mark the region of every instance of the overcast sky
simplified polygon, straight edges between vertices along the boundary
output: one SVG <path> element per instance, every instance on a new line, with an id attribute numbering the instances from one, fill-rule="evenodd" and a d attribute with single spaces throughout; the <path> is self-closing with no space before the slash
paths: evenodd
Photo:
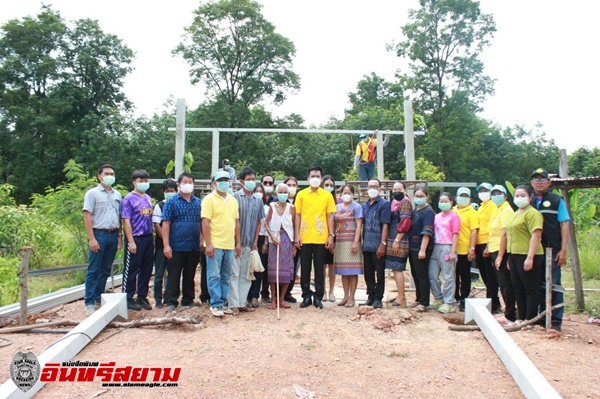
<path id="1" fill-rule="evenodd" d="M 536 0 L 482 0 L 482 12 L 493 14 L 498 29 L 483 57 L 487 74 L 496 80 L 495 93 L 484 105 L 482 116 L 505 127 L 519 122 L 532 130 L 539 121 L 549 137 L 555 140 L 558 146 L 571 152 L 581 146 L 600 147 L 600 140 L 595 116 L 599 111 L 600 81 L 597 76 L 600 3 L 594 0 L 563 2 Z M 276 26 L 277 31 L 293 41 L 297 50 L 293 68 L 301 77 L 301 90 L 292 96 L 281 106 L 265 105 L 277 116 L 293 113 L 301 114 L 308 124 L 321 124 L 332 116 L 342 118 L 344 109 L 348 107 L 348 93 L 356 90 L 356 84 L 364 76 L 372 72 L 391 80 L 396 70 L 404 66 L 399 58 L 386 50 L 386 43 L 402 39 L 400 27 L 408 22 L 408 9 L 419 7 L 416 0 L 261 0 L 264 16 Z M 137 113 L 149 115 L 160 109 L 168 98 L 185 98 L 188 105 L 193 108 L 204 100 L 203 89 L 190 85 L 187 66 L 181 59 L 172 57 L 171 50 L 180 42 L 184 27 L 191 23 L 193 10 L 199 5 L 198 0 L 151 1 L 115 0 L 47 0 L 67 20 L 83 18 L 97 19 L 105 32 L 116 34 L 136 53 L 135 69 L 126 80 L 125 93 L 135 104 Z M 35 0 L 1 2 L 0 22 L 38 13 L 42 2 Z"/>

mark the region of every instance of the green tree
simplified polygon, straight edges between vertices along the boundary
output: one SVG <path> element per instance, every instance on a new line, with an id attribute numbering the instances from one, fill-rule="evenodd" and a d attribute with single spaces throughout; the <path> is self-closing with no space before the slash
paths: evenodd
<path id="1" fill-rule="evenodd" d="M 581 177 L 596 176 L 600 176 L 600 148 L 596 147 L 592 149 L 584 147 L 580 147 L 568 156 L 569 175 Z"/>
<path id="2" fill-rule="evenodd" d="M 473 113 L 479 110 L 478 104 L 488 95 L 493 93 L 493 80 L 484 74 L 483 64 L 479 57 L 484 48 L 489 45 L 489 41 L 496 29 L 492 16 L 481 12 L 479 2 L 471 0 L 420 0 L 420 8 L 409 12 L 410 22 L 401 29 L 406 39 L 389 45 L 388 49 L 395 51 L 398 56 L 409 59 L 409 72 L 400 75 L 400 80 L 410 89 L 414 90 L 417 97 L 415 110 L 428 116 L 428 132 L 423 143 L 427 148 L 428 158 L 438 164 L 441 171 L 446 171 L 448 161 L 456 155 L 450 142 L 466 142 L 465 125 L 458 129 L 451 129 L 449 120 L 456 112 L 454 108 L 458 106 L 460 114 L 469 107 Z M 469 148 L 463 145 L 463 152 Z"/>
<path id="3" fill-rule="evenodd" d="M 283 103 L 287 91 L 299 89 L 300 85 L 300 78 L 292 69 L 292 59 L 295 54 L 295 46 L 290 40 L 275 31 L 275 26 L 265 19 L 261 12 L 261 5 L 251 0 L 221 0 L 201 4 L 196 11 L 193 23 L 185 29 L 184 41 L 177 46 L 173 52 L 183 57 L 190 66 L 191 83 L 205 83 L 207 90 L 207 94 L 211 100 L 224 103 L 228 122 L 227 126 L 240 127 L 240 116 L 248 113 L 251 106 L 268 97 L 278 104 Z"/>

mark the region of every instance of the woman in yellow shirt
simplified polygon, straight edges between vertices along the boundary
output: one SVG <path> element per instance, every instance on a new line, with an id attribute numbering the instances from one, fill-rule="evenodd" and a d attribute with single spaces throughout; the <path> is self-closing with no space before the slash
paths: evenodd
<path id="1" fill-rule="evenodd" d="M 479 225 L 479 220 L 477 212 L 471 207 L 471 192 L 469 188 L 465 187 L 460 187 L 457 191 L 456 201 L 457 205 L 454 210 L 461 219 L 460 232 L 458 238 L 457 252 L 458 256 L 456 267 L 456 277 L 455 298 L 459 303 L 460 310 L 464 311 L 465 304 L 464 300 L 470 296 L 471 284 L 471 279 L 470 274 L 471 264 L 476 258 L 475 248 L 477 240 Z M 441 304 L 434 302 L 434 306 L 441 306 Z"/>

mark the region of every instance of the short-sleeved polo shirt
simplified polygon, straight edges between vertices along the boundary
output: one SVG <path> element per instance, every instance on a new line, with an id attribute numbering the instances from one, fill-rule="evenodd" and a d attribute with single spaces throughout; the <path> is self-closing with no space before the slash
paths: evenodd
<path id="1" fill-rule="evenodd" d="M 471 231 L 479 228 L 479 218 L 477 212 L 469 205 L 468 205 L 461 209 L 457 207 L 454 208 L 454 212 L 458 214 L 461 220 L 460 232 L 458 237 L 457 252 L 460 255 L 467 255 L 470 247 Z"/>
<path id="2" fill-rule="evenodd" d="M 239 219 L 239 207 L 236 198 L 228 193 L 224 199 L 216 190 L 204 197 L 201 214 L 201 218 L 210 220 L 210 235 L 211 243 L 214 248 L 225 250 L 231 250 L 235 249 L 235 230 L 236 220 Z"/>
<path id="3" fill-rule="evenodd" d="M 303 244 L 326 244 L 330 232 L 329 232 L 327 220 L 327 214 L 336 212 L 336 205 L 333 197 L 331 193 L 319 187 L 315 192 L 310 188 L 299 191 L 296 195 L 294 205 L 296 209 L 296 214 L 301 215 L 301 224 L 299 228 L 299 234 Z"/>
<path id="4" fill-rule="evenodd" d="M 178 193 L 174 197 L 165 202 L 162 215 L 162 220 L 170 222 L 169 243 L 173 251 L 180 252 L 195 252 L 200 250 L 200 224 L 201 200 L 197 197 L 192 195 L 189 202 Z"/>
<path id="5" fill-rule="evenodd" d="M 498 206 L 490 218 L 488 244 L 488 251 L 491 253 L 499 251 L 502 234 L 502 230 L 506 228 L 507 222 L 512 218 L 515 213 L 507 201 Z"/>
<path id="6" fill-rule="evenodd" d="M 122 196 L 117 190 L 113 189 L 107 191 L 100 183 L 98 186 L 87 191 L 84 198 L 83 210 L 91 213 L 92 225 L 93 229 L 116 229 L 120 227 L 120 220 Z"/>
<path id="7" fill-rule="evenodd" d="M 507 252 L 513 254 L 527 255 L 529 251 L 529 246 L 532 233 L 536 230 L 543 230 L 543 215 L 532 206 L 528 206 L 526 209 L 520 212 L 515 212 L 513 217 L 508 221 L 506 229 L 507 235 Z M 543 255 L 544 252 L 541 240 L 536 251 L 536 255 Z"/>
<path id="8" fill-rule="evenodd" d="M 387 200 L 379 196 L 372 202 L 369 200 L 362 204 L 363 214 L 363 252 L 377 252 L 381 242 L 386 240 L 382 240 L 382 230 L 384 224 L 389 224 L 391 220 L 391 205 Z"/>
<path id="9" fill-rule="evenodd" d="M 477 244 L 488 244 L 489 227 L 489 223 L 492 213 L 498 208 L 491 200 L 487 200 L 489 201 L 482 202 L 477 212 L 479 219 L 479 229 L 477 241 Z"/>

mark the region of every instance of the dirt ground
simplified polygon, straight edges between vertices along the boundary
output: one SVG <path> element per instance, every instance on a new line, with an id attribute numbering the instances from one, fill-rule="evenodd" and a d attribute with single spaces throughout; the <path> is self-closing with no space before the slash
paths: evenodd
<path id="1" fill-rule="evenodd" d="M 281 310 L 281 319 L 277 321 L 276 312 L 262 305 L 255 312 L 220 318 L 212 317 L 207 306 L 178 311 L 177 315 L 194 315 L 203 321 L 197 326 L 167 326 L 121 329 L 107 328 L 73 359 L 83 361 L 116 362 L 116 367 L 181 367 L 179 387 L 141 388 L 103 388 L 99 380 L 85 383 L 49 383 L 35 396 L 41 398 L 300 398 L 465 398 L 475 397 L 498 398 L 523 398 L 522 393 L 481 332 L 450 332 L 448 319 L 458 324 L 463 317 L 463 312 L 448 318 L 435 311 L 420 314 L 394 308 L 386 302 L 384 308 L 365 316 L 358 316 L 358 308 L 344 308 L 327 301 L 324 309 L 294 307 Z M 563 398 L 600 398 L 600 326 L 588 324 L 586 315 L 566 315 L 561 336 L 548 335 L 541 329 L 509 333 Z M 5 381 L 10 378 L 8 365 L 17 351 L 33 351 L 37 356 L 62 336 L 57 334 L 1 334 L 13 344 L 0 348 L 0 380 Z M 76 302 L 36 315 L 31 318 L 82 320 L 84 316 L 83 302 Z M 130 313 L 130 319 L 165 316 L 165 308 Z M 393 298 L 393 280 L 387 278 L 386 297 Z M 364 299 L 364 287 L 360 282 L 358 299 Z M 336 285 L 336 297 L 341 297 L 341 288 L 339 280 Z M 408 301 L 414 300 L 414 293 L 408 292 Z"/>

